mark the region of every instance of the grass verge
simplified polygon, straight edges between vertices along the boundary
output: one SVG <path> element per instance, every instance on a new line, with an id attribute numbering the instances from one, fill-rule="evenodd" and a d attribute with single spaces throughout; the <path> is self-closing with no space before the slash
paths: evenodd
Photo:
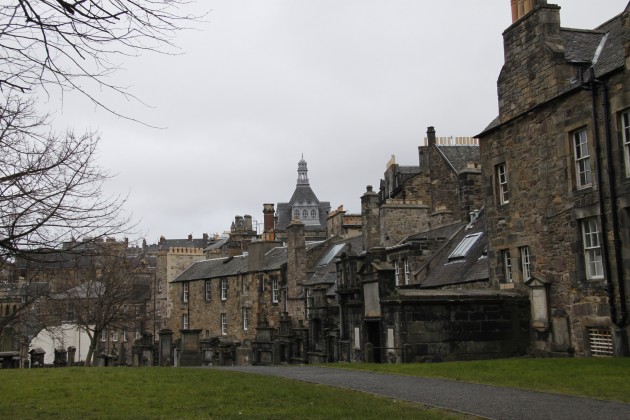
<path id="1" fill-rule="evenodd" d="M 202 419 L 262 418 L 267 419 L 320 419 L 343 418 L 380 419 L 386 418 L 409 419 L 425 419 L 463 418 L 457 414 L 366 394 L 271 377 L 208 369 L 140 368 L 59 368 L 57 369 L 0 370 L 0 418 L 40 419 L 45 418 L 81 419 L 85 418 L 112 419 Z"/>
<path id="2" fill-rule="evenodd" d="M 345 368 L 426 377 L 432 377 L 534 390 L 625 402 L 630 403 L 630 358 L 595 358 L 541 359 L 520 358 L 516 359 L 414 364 L 375 364 L 341 363 L 322 365 L 323 366 Z"/>

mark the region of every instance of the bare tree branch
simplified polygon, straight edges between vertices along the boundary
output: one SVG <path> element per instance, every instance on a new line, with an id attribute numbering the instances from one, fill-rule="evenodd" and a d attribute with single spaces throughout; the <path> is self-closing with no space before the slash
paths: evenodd
<path id="1" fill-rule="evenodd" d="M 200 19 L 182 11 L 192 2 L 188 0 L 22 0 L 15 0 L 12 4 L 0 5 L 0 89 L 16 89 L 22 92 L 30 91 L 38 85 L 48 89 L 52 85 L 64 91 L 77 89 L 97 105 L 117 115 L 117 111 L 103 103 L 93 92 L 108 89 L 121 94 L 128 99 L 136 99 L 125 87 L 114 84 L 107 79 L 119 68 L 119 64 L 112 61 L 117 57 L 136 56 L 145 51 L 173 54 L 180 52 L 173 42 L 175 34 L 189 22 Z"/>
<path id="2" fill-rule="evenodd" d="M 73 237 L 104 237 L 128 234 L 131 227 L 129 218 L 122 213 L 126 197 L 109 197 L 103 195 L 102 184 L 109 179 L 109 174 L 96 164 L 98 136 L 91 131 L 78 137 L 72 130 L 60 135 L 50 131 L 45 117 L 38 116 L 34 111 L 32 102 L 17 96 L 9 96 L 0 110 L 0 210 L 0 260 L 10 260 L 18 256 L 25 258 L 30 254 L 37 256 L 41 249 L 53 249 Z"/>

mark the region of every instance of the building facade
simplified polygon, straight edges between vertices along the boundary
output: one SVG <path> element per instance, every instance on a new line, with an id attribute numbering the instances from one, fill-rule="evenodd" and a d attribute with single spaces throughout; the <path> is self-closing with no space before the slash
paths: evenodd
<path id="1" fill-rule="evenodd" d="M 630 94 L 629 81 L 630 13 L 628 8 L 594 30 L 567 29 L 560 26 L 560 7 L 543 1 L 527 2 L 526 10 L 513 0 L 513 24 L 503 32 L 505 61 L 498 80 L 499 116 L 479 135 L 488 230 L 490 281 L 501 290 L 513 290 L 531 298 L 531 353 L 546 355 L 607 356 L 628 354 L 628 291 L 630 272 Z"/>

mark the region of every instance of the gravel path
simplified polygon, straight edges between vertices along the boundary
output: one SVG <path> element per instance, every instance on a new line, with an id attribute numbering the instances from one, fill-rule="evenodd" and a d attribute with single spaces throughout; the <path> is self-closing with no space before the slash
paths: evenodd
<path id="1" fill-rule="evenodd" d="M 436 379 L 310 366 L 246 366 L 212 368 L 258 374 L 277 376 L 291 379 L 372 393 L 390 398 L 410 401 L 430 406 L 448 409 L 493 419 L 568 419 L 572 420 L 603 419 L 630 419 L 630 404 L 620 403 L 554 394 Z"/>

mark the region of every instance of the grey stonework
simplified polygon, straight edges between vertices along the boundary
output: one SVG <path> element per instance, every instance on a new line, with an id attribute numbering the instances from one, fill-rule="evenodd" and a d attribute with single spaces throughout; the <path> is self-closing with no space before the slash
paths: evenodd
<path id="1" fill-rule="evenodd" d="M 531 251 L 532 274 L 545 284 L 547 296 L 547 317 L 545 325 L 532 326 L 532 352 L 536 354 L 590 356 L 591 352 L 589 329 L 608 331 L 615 355 L 627 355 L 627 317 L 623 312 L 629 298 L 619 290 L 628 289 L 630 244 L 628 240 L 630 183 L 623 161 L 621 111 L 630 108 L 630 74 L 627 69 L 629 24 L 627 10 L 595 31 L 568 30 L 560 27 L 560 8 L 555 5 L 541 5 L 504 31 L 505 62 L 498 81 L 500 117 L 479 135 L 488 228 L 488 255 L 491 282 L 497 287 L 509 288 L 526 296 L 530 291 L 521 269 L 520 248 L 528 246 Z M 589 279 L 586 272 L 582 224 L 592 216 L 597 222 L 605 272 L 602 276 Z M 576 171 L 576 159 L 573 132 L 586 129 L 592 185 L 581 186 Z M 499 193 L 498 164 L 507 166 L 509 202 L 502 204 Z M 511 252 L 513 283 L 506 280 L 505 251 Z M 610 99 L 607 104 L 603 95 L 605 84 Z M 614 215 L 620 220 L 617 229 L 613 228 Z M 599 45 L 602 49 L 599 55 L 594 54 Z M 615 249 L 617 233 L 620 246 Z M 576 62 L 578 56 L 589 58 Z M 594 84 L 592 76 L 601 79 Z"/>

